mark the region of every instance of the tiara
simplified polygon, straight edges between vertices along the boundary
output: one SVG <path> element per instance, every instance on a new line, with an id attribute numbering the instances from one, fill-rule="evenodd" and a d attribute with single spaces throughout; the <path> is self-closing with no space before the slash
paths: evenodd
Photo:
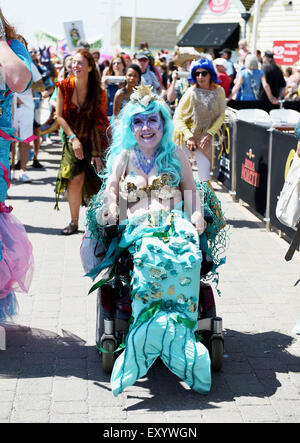
<path id="1" fill-rule="evenodd" d="M 143 107 L 147 107 L 152 101 L 157 100 L 158 97 L 156 95 L 153 91 L 153 87 L 145 84 L 142 80 L 141 85 L 134 88 L 134 91 L 130 98 L 130 101 L 134 103 L 138 103 L 142 105 Z"/>

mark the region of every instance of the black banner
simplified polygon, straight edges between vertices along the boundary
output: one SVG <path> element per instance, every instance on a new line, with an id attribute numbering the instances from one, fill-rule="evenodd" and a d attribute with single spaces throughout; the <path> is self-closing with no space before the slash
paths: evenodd
<path id="1" fill-rule="evenodd" d="M 231 190 L 232 159 L 233 135 L 233 125 L 230 123 L 224 123 L 219 130 L 215 136 L 214 143 L 214 149 L 213 172 L 213 176 L 218 180 L 229 190 Z"/>
<path id="2" fill-rule="evenodd" d="M 237 125 L 236 172 L 236 191 L 237 197 L 250 205 L 256 212 L 264 217 L 266 212 L 267 190 L 268 161 L 269 141 L 269 133 L 265 127 L 238 120 Z"/>
<path id="3" fill-rule="evenodd" d="M 286 176 L 291 165 L 297 146 L 297 141 L 293 135 L 274 130 L 273 134 L 272 153 L 271 185 L 270 208 L 270 220 L 271 224 L 286 234 L 289 239 L 293 238 L 296 231 L 280 223 L 276 216 L 276 207 L 279 196 L 284 184 Z"/>

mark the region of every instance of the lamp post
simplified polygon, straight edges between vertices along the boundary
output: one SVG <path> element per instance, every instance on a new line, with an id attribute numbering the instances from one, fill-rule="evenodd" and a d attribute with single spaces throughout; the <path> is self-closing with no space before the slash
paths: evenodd
<path id="1" fill-rule="evenodd" d="M 244 25 L 244 29 L 243 38 L 247 39 L 246 38 L 247 32 L 247 23 L 251 16 L 252 15 L 248 12 L 244 12 L 246 13 L 242 13 L 241 16 L 245 22 Z"/>
<path id="2" fill-rule="evenodd" d="M 134 0 L 133 13 L 132 20 L 132 24 L 131 41 L 131 55 L 133 55 L 135 51 L 136 30 L 136 18 L 137 4 L 137 0 Z"/>
<path id="3" fill-rule="evenodd" d="M 260 9 L 261 0 L 255 0 L 255 6 L 253 23 L 252 34 L 252 39 L 251 50 L 252 54 L 256 54 L 257 35 L 258 21 L 259 21 Z"/>

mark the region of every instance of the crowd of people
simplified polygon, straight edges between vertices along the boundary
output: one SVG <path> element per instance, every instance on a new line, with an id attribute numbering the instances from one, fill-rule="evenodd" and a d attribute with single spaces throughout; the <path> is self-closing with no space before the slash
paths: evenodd
<path id="1" fill-rule="evenodd" d="M 142 42 L 137 51 L 132 56 L 121 50 L 112 57 L 103 59 L 100 50 L 93 49 L 89 51 L 95 62 L 102 88 L 106 93 L 106 115 L 111 125 L 128 101 L 134 89 L 141 81 L 153 88 L 154 93 L 158 94 L 169 106 L 173 116 L 181 99 L 192 84 L 192 79 L 187 77 L 192 65 L 198 59 L 203 58 L 210 61 L 216 74 L 215 84 L 219 85 L 224 89 L 226 101 L 258 101 L 263 102 L 267 110 L 278 104 L 282 100 L 296 101 L 300 99 L 300 64 L 282 70 L 275 62 L 272 51 L 266 51 L 263 56 L 258 49 L 254 55 L 249 50 L 245 39 L 239 41 L 239 50 L 234 62 L 232 58 L 233 50 L 225 48 L 215 56 L 215 52 L 200 54 L 195 51 L 185 52 L 176 47 L 173 53 L 163 50 L 155 54 L 149 48 L 147 42 Z M 24 142 L 12 145 L 12 163 L 13 177 L 22 182 L 32 181 L 27 170 L 29 158 L 32 158 L 32 168 L 43 168 L 38 158 L 41 141 L 41 123 L 37 117 L 39 107 L 47 106 L 56 111 L 57 93 L 56 81 L 61 81 L 74 74 L 74 54 L 67 54 L 62 61 L 55 55 L 52 60 L 43 56 L 44 49 L 29 47 L 32 63 L 33 81 L 30 90 L 20 94 L 14 94 L 14 126 L 24 141 L 34 133 L 35 137 L 32 150 L 29 144 Z M 19 36 L 20 40 L 28 47 L 24 38 Z M 13 171 L 20 170 L 18 174 Z"/>
<path id="2" fill-rule="evenodd" d="M 165 314 L 151 323 L 152 327 L 182 316 L 190 323 L 197 320 L 198 298 L 186 296 L 174 303 L 170 299 L 175 284 L 179 287 L 190 286 L 194 295 L 199 293 L 199 268 L 203 259 L 200 249 L 199 237 L 207 229 L 203 208 L 211 211 L 213 223 L 208 236 L 210 243 L 218 242 L 218 234 L 226 224 L 219 201 L 210 182 L 213 138 L 224 122 L 226 106 L 231 100 L 244 101 L 261 101 L 271 106 L 278 104 L 281 99 L 298 100 L 300 73 L 297 67 L 283 73 L 270 52 L 251 54 L 245 40 L 240 41 L 237 63 L 232 60 L 232 51 L 225 48 L 216 55 L 212 53 L 185 52 L 176 47 L 172 54 L 162 49 L 156 56 L 143 41 L 132 56 L 122 50 L 104 61 L 99 50 L 91 50 L 84 45 L 61 60 L 50 61 L 48 48 L 37 49 L 29 46 L 0 13 L 0 63 L 2 71 L 1 87 L 0 126 L 2 132 L 0 146 L 0 320 L 15 312 L 15 290 L 27 291 L 32 275 L 32 248 L 20 223 L 19 234 L 14 233 L 16 223 L 11 217 L 11 208 L 4 205 L 11 176 L 23 183 L 31 181 L 27 168 L 32 153 L 32 168 L 44 168 L 39 159 L 41 141 L 53 133 L 53 126 L 47 129 L 48 122 L 54 120 L 62 141 L 62 154 L 55 189 L 56 202 L 54 207 L 58 209 L 60 195 L 67 193 L 71 221 L 60 233 L 67 236 L 78 232 L 81 205 L 88 206 L 86 221 L 87 231 L 103 244 L 103 226 L 127 220 L 119 244 L 112 240 L 97 274 L 119 256 L 121 243 L 133 251 L 136 267 L 132 302 L 135 315 L 139 316 L 145 307 L 151 307 L 147 287 L 140 282 L 149 281 L 148 268 L 136 263 L 155 260 L 152 254 L 158 254 L 162 262 L 169 256 L 173 262 L 188 249 L 190 262 L 186 264 L 184 283 L 181 274 L 175 283 L 177 272 L 184 264 L 179 258 L 178 269 L 173 264 L 150 294 L 159 294 L 163 306 L 167 305 L 172 316 Z M 177 326 L 185 328 L 185 339 L 179 336 L 177 374 L 199 392 L 208 392 L 210 385 L 209 357 L 206 348 L 196 341 L 191 328 L 179 322 Z M 135 381 L 132 352 L 140 352 L 129 345 L 128 351 L 113 374 L 115 396 Z M 180 360 L 180 349 L 192 345 L 196 350 L 188 365 L 196 370 L 187 375 L 186 362 Z M 162 336 L 151 335 L 150 330 L 146 338 L 151 346 L 158 346 Z M 180 216 L 177 203 L 184 203 L 185 217 Z M 187 191 L 191 191 L 191 198 L 186 200 L 184 196 Z M 17 248 L 15 244 L 22 244 L 22 252 Z M 164 350 L 164 355 L 169 355 L 170 348 Z M 152 267 L 151 272 L 156 273 L 161 271 Z M 142 372 L 147 373 L 146 360 Z M 13 262 L 22 268 L 7 265 Z M 169 329 L 170 341 L 175 340 Z M 15 257 L 19 252 L 22 256 L 22 260 Z M 121 204 L 125 201 L 125 213 Z M 100 280 L 107 282 L 110 278 Z"/>

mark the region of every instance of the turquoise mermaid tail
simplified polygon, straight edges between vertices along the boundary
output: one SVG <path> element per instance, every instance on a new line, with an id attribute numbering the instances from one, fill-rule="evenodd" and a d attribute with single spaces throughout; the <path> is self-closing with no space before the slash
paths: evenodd
<path id="1" fill-rule="evenodd" d="M 158 356 L 160 357 L 166 366 L 176 375 L 188 384 L 190 388 L 202 394 L 208 394 L 211 385 L 210 362 L 209 354 L 207 350 L 200 342 L 196 342 L 194 332 L 190 329 L 174 320 L 174 315 L 177 311 L 165 312 L 160 310 L 150 319 L 144 322 L 132 330 L 128 335 L 126 342 L 126 348 L 115 363 L 111 378 L 111 383 L 112 391 L 115 396 L 119 395 L 125 388 L 134 384 L 137 380 L 145 375 Z"/>
<path id="2" fill-rule="evenodd" d="M 210 360 L 208 351 L 201 343 L 196 341 L 195 332 L 197 326 L 200 273 L 202 255 L 199 249 L 199 238 L 193 225 L 181 216 L 179 212 L 173 211 L 165 224 L 153 223 L 153 214 L 136 219 L 128 224 L 119 244 L 120 248 L 129 248 L 134 260 L 134 267 L 131 284 L 133 319 L 129 332 L 126 338 L 125 349 L 115 362 L 111 378 L 112 393 L 117 396 L 128 386 L 134 384 L 137 379 L 145 375 L 158 356 L 171 371 L 183 380 L 194 390 L 203 394 L 209 392 L 211 383 Z"/>

